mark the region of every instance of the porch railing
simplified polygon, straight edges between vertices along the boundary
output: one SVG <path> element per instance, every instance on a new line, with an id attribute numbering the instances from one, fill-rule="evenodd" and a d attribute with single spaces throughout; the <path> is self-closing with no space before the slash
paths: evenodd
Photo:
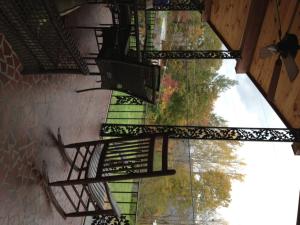
<path id="1" fill-rule="evenodd" d="M 81 57 L 76 45 L 70 34 L 65 28 L 62 20 L 53 1 L 49 0 L 0 0 L 0 29 L 4 34 L 18 56 L 19 56 L 23 66 L 22 74 L 31 73 L 57 72 L 68 73 L 79 73 L 88 74 L 88 69 L 86 63 Z"/>

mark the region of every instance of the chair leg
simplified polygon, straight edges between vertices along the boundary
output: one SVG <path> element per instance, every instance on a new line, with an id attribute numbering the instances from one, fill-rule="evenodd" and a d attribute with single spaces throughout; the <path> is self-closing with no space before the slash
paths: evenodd
<path id="1" fill-rule="evenodd" d="M 66 219 L 66 214 L 65 212 L 58 202 L 53 192 L 51 187 L 49 185 L 49 179 L 47 169 L 46 163 L 47 162 L 43 161 L 42 170 L 42 174 L 45 181 L 45 186 L 47 194 L 49 198 L 52 202 L 54 206 L 61 216 L 65 219 Z"/>
<path id="2" fill-rule="evenodd" d="M 61 154 L 62 155 L 64 160 L 68 162 L 71 167 L 73 161 L 70 157 L 66 152 L 65 150 L 65 146 L 62 139 L 61 135 L 60 128 L 58 128 L 57 137 L 58 143 L 58 147 Z M 74 168 L 77 172 L 81 170 L 75 165 L 74 164 Z"/>

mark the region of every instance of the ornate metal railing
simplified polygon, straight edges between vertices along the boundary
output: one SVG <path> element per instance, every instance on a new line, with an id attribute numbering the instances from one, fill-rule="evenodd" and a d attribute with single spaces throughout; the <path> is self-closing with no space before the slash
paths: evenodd
<path id="1" fill-rule="evenodd" d="M 236 59 L 240 58 L 240 51 L 235 51 L 215 50 L 172 50 L 158 51 L 152 50 L 154 51 L 144 51 L 143 54 L 144 57 L 150 59 Z"/>
<path id="2" fill-rule="evenodd" d="M 131 0 L 116 0 L 118 1 L 110 0 L 90 0 L 88 1 L 90 4 L 101 3 L 105 4 L 109 3 L 134 4 L 134 2 L 137 6 L 138 10 L 157 11 L 196 11 L 203 12 L 205 8 L 205 6 L 204 1 L 194 0 L 170 0 L 169 2 L 163 3 L 158 3 L 160 2 L 154 0 L 153 3 L 152 7 L 146 7 L 146 1 L 144 0 L 139 0 L 135 1 Z"/>
<path id="3" fill-rule="evenodd" d="M 142 105 L 144 104 L 143 100 L 142 100 L 138 98 L 126 95 L 116 95 L 114 96 L 113 96 L 116 100 L 114 104 L 115 105 Z M 127 112 L 126 110 L 125 112 Z"/>
<path id="4" fill-rule="evenodd" d="M 126 216 L 122 216 L 119 219 L 113 216 L 112 216 L 98 215 L 100 216 L 95 216 L 94 215 L 93 220 L 91 225 L 130 225 L 129 219 L 128 221 L 126 218 Z"/>
<path id="5" fill-rule="evenodd" d="M 200 2 L 199 0 L 181 0 L 175 1 L 170 0 L 169 3 L 165 4 L 157 4 L 156 1 L 154 1 L 153 8 L 146 9 L 146 10 L 153 11 L 198 11 L 203 12 L 205 8 L 204 1 Z M 141 6 L 140 8 L 142 8 Z"/>
<path id="6" fill-rule="evenodd" d="M 87 65 L 81 57 L 76 45 L 70 34 L 65 28 L 61 18 L 53 2 L 49 0 L 0 0 L 0 26 L 1 30 L 4 34 L 14 50 L 20 58 L 23 66 L 23 73 L 60 72 L 82 73 L 87 75 L 88 71 Z"/>
<path id="7" fill-rule="evenodd" d="M 134 136 L 144 134 L 167 133 L 170 138 L 196 139 L 213 140 L 226 140 L 247 141 L 290 142 L 300 142 L 300 129 L 269 128 L 249 128 L 227 127 L 212 127 L 190 126 L 175 126 L 153 125 L 125 124 L 103 124 L 101 128 L 100 135 L 103 136 Z"/>

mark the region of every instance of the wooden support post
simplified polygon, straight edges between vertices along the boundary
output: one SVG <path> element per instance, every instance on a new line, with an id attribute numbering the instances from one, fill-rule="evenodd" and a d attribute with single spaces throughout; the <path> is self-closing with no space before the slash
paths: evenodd
<path id="1" fill-rule="evenodd" d="M 300 142 L 295 142 L 292 144 L 292 148 L 295 155 L 300 155 Z"/>

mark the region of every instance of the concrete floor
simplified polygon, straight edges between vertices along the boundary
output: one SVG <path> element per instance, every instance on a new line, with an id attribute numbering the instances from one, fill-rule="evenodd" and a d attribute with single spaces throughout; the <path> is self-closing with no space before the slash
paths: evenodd
<path id="1" fill-rule="evenodd" d="M 87 77 L 80 75 L 28 75 L 24 76 L 20 73 L 21 65 L 16 55 L 6 41 L 4 35 L 0 34 L 0 138 L 0 225 L 30 225 L 41 224 L 45 225 L 82 224 L 82 218 L 64 219 L 60 216 L 49 199 L 43 185 L 43 180 L 41 175 L 42 161 L 45 160 L 48 166 L 49 177 L 51 181 L 65 178 L 68 167 L 62 158 L 56 146 L 55 135 L 60 126 L 65 143 L 98 139 L 99 127 L 105 120 L 111 92 L 103 90 L 79 94 L 75 93 L 76 89 L 96 86 L 96 77 Z"/>

